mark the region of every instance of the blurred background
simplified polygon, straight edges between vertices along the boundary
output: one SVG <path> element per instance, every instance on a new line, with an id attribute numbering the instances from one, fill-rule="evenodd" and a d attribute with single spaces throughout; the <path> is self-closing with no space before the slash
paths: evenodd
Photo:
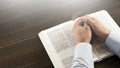
<path id="1" fill-rule="evenodd" d="M 120 0 L 0 0 L 0 68 L 54 68 L 43 46 L 37 35 L 40 31 L 46 29 L 64 22 L 70 20 L 77 14 L 79 14 L 79 16 L 83 16 L 83 15 L 95 12 L 103 9 L 108 11 L 113 18 L 117 23 L 119 26 L 120 24 L 120 13 L 119 15 L 120 9 Z M 101 62 L 97 63 L 95 63 L 95 67 L 98 68 L 120 68 L 120 60 L 117 56 L 113 56 Z"/>

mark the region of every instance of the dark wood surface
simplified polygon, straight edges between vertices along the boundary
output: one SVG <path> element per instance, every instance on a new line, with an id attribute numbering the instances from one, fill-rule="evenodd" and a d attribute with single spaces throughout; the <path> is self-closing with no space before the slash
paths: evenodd
<path id="1" fill-rule="evenodd" d="M 0 0 L 0 68 L 54 68 L 43 46 L 37 35 L 41 30 L 46 29 L 50 27 L 54 26 L 66 21 L 70 20 L 74 14 L 79 13 L 80 16 L 93 12 L 94 12 L 105 9 L 106 10 L 109 12 L 116 22 L 120 25 L 120 0 Z M 107 59 L 101 62 L 97 63 L 95 63 L 95 67 L 98 68 L 120 68 L 120 60 L 117 56 L 113 56 L 113 57 Z"/>

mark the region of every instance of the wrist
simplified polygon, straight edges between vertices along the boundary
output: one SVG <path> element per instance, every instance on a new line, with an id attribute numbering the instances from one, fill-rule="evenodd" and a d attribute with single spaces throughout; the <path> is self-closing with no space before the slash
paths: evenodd
<path id="1" fill-rule="evenodd" d="M 90 43 L 90 41 L 76 41 L 76 44 L 83 43 Z"/>
<path id="2" fill-rule="evenodd" d="M 78 43 L 74 46 L 77 47 L 75 46 L 80 46 L 82 44 L 89 44 L 91 43 L 83 42 L 79 42 L 81 43 Z"/>
<path id="3" fill-rule="evenodd" d="M 103 40 L 104 40 L 104 43 L 110 33 L 110 31 L 107 31 L 104 36 L 105 36 Z"/>

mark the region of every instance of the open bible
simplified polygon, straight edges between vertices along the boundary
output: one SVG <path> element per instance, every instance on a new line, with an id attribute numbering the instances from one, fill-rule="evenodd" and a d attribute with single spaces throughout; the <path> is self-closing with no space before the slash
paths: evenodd
<path id="1" fill-rule="evenodd" d="M 74 58 L 74 53 L 75 45 L 76 45 L 73 37 L 72 30 L 73 24 L 76 23 L 72 20 L 71 20 L 69 21 L 68 21 L 53 27 L 45 30 L 41 31 L 38 35 L 40 38 L 50 58 L 55 68 L 70 68 L 72 64 L 73 56 Z M 106 46 L 104 43 L 97 42 L 96 40 L 93 40 L 92 45 L 93 56 L 94 62 L 97 62 L 102 60 L 113 55 L 114 55 Z M 109 29 L 112 31 L 119 31 L 120 29 L 118 25 L 116 23 L 108 13 L 107 11 L 103 10 L 90 14 L 89 15 L 89 16 L 94 17 L 98 20 Z"/>

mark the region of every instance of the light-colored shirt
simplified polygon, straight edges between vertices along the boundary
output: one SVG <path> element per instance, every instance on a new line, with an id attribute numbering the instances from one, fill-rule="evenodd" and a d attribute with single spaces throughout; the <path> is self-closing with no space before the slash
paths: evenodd
<path id="1" fill-rule="evenodd" d="M 92 52 L 92 47 L 90 43 L 80 43 L 76 45 L 75 50 L 73 61 L 73 63 L 71 67 L 72 68 L 94 68 L 94 62 Z M 105 43 L 108 47 L 109 48 L 117 55 L 120 57 L 120 32 L 111 32 L 106 39 Z"/>

